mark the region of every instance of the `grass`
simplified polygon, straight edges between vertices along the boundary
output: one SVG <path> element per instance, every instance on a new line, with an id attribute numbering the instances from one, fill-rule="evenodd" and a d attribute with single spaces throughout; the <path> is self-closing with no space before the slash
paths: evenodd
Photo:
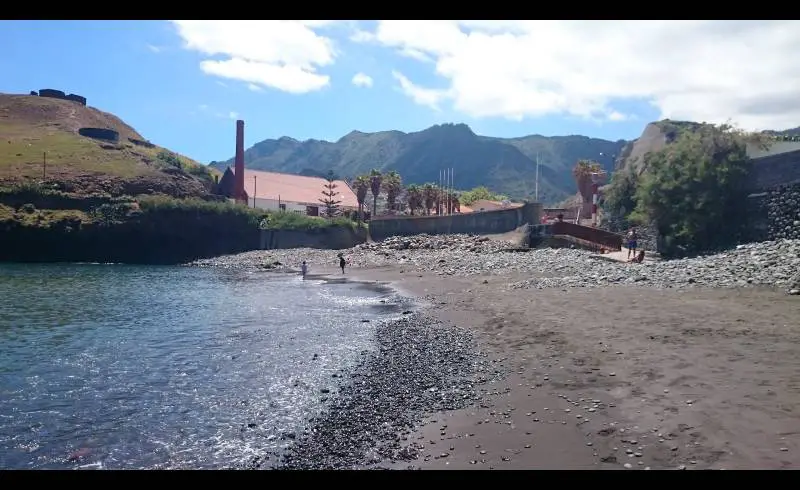
<path id="1" fill-rule="evenodd" d="M 0 94 L 0 181 L 10 182 L 34 179 L 61 180 L 74 180 L 110 177 L 125 179 L 146 177 L 179 186 L 185 181 L 172 175 L 176 169 L 207 184 L 213 180 L 213 171 L 191 159 L 157 146 L 151 147 L 134 144 L 129 138 L 145 140 L 136 131 L 115 116 L 70 102 L 33 96 L 16 96 Z M 106 127 L 120 132 L 120 140 L 117 144 L 85 137 L 78 134 L 79 127 Z M 161 158 L 165 154 L 171 155 L 179 165 L 170 165 Z"/>
<path id="2" fill-rule="evenodd" d="M 308 216 L 291 212 L 269 212 L 267 215 L 267 221 L 262 224 L 263 229 L 271 229 L 309 231 L 317 230 L 335 226 L 348 227 L 354 230 L 359 224 L 349 219 L 340 217 L 332 219 Z"/>
<path id="3" fill-rule="evenodd" d="M 76 224 L 85 224 L 90 223 L 94 220 L 88 214 L 78 210 L 39 210 L 31 206 L 24 206 L 17 210 L 5 205 L 0 204 L 0 223 L 7 222 L 16 222 L 23 226 L 28 227 L 48 228 L 52 225 L 66 221 Z"/>

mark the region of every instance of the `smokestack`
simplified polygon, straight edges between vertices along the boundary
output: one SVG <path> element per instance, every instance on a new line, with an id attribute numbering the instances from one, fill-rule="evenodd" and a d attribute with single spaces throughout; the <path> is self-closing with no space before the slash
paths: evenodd
<path id="1" fill-rule="evenodd" d="M 246 200 L 244 186 L 244 120 L 236 120 L 236 142 L 235 165 L 234 171 L 235 175 L 235 194 L 234 198 L 237 200 Z"/>

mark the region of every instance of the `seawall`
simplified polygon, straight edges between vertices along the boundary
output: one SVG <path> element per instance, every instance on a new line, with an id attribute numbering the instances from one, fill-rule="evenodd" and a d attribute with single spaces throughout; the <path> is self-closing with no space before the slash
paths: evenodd
<path id="1" fill-rule="evenodd" d="M 260 230 L 260 249 L 280 249 L 303 248 L 332 249 L 336 250 L 350 248 L 367 240 L 367 233 L 364 228 L 356 229 L 338 226 L 306 231 L 284 230 Z"/>
<path id="2" fill-rule="evenodd" d="M 457 214 L 445 216 L 391 216 L 374 218 L 370 223 L 369 236 L 374 240 L 382 240 L 391 236 L 410 236 L 424 233 L 434 235 L 463 233 L 464 234 L 492 234 L 509 232 L 525 224 L 540 223 L 543 206 L 539 203 L 526 203 L 521 207 L 491 211 L 474 212 L 465 214 Z"/>

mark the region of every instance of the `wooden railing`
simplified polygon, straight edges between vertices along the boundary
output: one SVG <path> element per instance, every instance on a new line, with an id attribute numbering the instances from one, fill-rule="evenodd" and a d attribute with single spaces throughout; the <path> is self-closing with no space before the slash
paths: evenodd
<path id="1" fill-rule="evenodd" d="M 560 221 L 552 224 L 552 235 L 566 235 L 597 244 L 611 250 L 621 251 L 623 240 L 621 235 L 601 229 L 584 226 L 564 221 Z"/>

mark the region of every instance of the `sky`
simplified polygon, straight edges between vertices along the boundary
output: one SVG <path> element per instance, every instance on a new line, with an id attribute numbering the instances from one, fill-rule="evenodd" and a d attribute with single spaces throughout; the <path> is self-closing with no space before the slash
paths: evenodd
<path id="1" fill-rule="evenodd" d="M 301 140 L 312 138 L 334 141 L 354 130 L 369 132 L 385 130 L 418 131 L 440 123 L 466 123 L 478 134 L 503 137 L 577 134 L 613 140 L 638 138 L 647 122 L 665 118 L 735 124 L 745 130 L 784 129 L 800 126 L 800 21 L 640 21 L 211 21 L 61 21 L 0 21 L 0 92 L 17 94 L 48 87 L 86 96 L 90 105 L 118 116 L 151 141 L 205 163 L 232 158 L 235 148 L 235 119 L 245 119 L 245 147 L 268 138 L 288 136 Z"/>

